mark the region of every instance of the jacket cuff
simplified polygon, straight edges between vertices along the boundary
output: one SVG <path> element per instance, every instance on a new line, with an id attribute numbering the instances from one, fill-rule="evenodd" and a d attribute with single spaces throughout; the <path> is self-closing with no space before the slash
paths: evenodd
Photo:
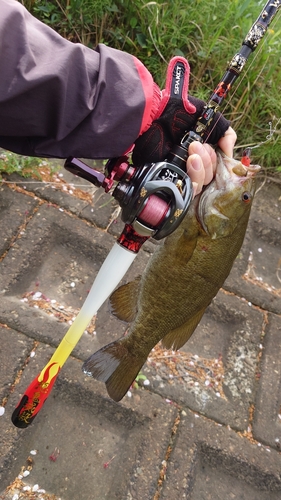
<path id="1" fill-rule="evenodd" d="M 158 85 L 154 82 L 151 74 L 146 68 L 138 59 L 134 57 L 134 61 L 142 84 L 144 95 L 144 99 L 145 99 L 143 116 L 141 125 L 139 135 L 143 134 L 144 132 L 148 130 L 156 116 L 161 103 L 162 95 L 161 91 Z"/>

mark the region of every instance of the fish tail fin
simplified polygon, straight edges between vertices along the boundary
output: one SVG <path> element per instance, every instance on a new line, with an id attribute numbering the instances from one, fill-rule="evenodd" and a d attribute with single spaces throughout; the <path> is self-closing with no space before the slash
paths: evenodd
<path id="1" fill-rule="evenodd" d="M 115 401 L 120 401 L 128 391 L 144 363 L 146 358 L 141 357 L 140 359 L 130 353 L 124 343 L 125 339 L 120 339 L 105 346 L 88 358 L 84 363 L 82 369 L 84 373 L 100 381 L 105 382 L 109 396 Z"/>

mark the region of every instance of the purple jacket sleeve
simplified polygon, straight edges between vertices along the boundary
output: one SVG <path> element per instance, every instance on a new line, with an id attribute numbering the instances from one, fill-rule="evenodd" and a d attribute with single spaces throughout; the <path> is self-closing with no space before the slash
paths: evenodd
<path id="1" fill-rule="evenodd" d="M 0 0 L 0 146 L 18 153 L 31 156 L 54 157 L 64 158 L 70 155 L 88 158 L 107 158 L 122 155 L 134 142 L 141 132 L 145 130 L 151 121 L 158 97 L 151 75 L 137 59 L 128 54 L 100 44 L 95 51 L 82 45 L 69 42 L 35 18 L 16 0 Z"/>

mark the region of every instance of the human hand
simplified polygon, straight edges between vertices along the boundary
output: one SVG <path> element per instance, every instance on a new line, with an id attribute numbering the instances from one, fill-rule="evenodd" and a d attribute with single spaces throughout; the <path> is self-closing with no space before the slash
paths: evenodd
<path id="1" fill-rule="evenodd" d="M 190 69 L 188 62 L 185 58 L 176 55 L 169 63 L 167 70 L 165 89 L 161 92 L 156 83 L 153 87 L 158 89 L 153 100 L 153 121 L 146 125 L 146 129 L 136 140 L 133 152 L 132 159 L 135 166 L 142 166 L 147 163 L 152 163 L 163 161 L 168 155 L 173 146 L 179 144 L 187 131 L 191 131 L 204 111 L 205 102 L 197 98 L 188 96 L 189 79 Z M 216 125 L 211 131 L 208 137 L 208 143 L 215 145 L 225 133 L 229 127 L 229 122 L 218 112 L 213 115 L 213 121 Z"/>
<path id="2" fill-rule="evenodd" d="M 152 163 L 163 161 L 175 144 L 179 144 L 186 132 L 192 129 L 203 112 L 205 102 L 196 98 L 188 96 L 189 74 L 189 65 L 186 59 L 179 57 L 174 57 L 168 65 L 165 89 L 159 94 L 160 102 L 152 123 L 146 131 L 136 140 L 133 152 L 132 159 L 135 166 L 141 166 L 147 163 Z M 232 157 L 233 149 L 236 139 L 236 135 L 233 129 L 229 127 L 229 123 L 220 113 L 216 113 L 213 118 L 213 123 L 217 123 L 208 137 L 208 144 L 203 144 L 194 141 L 189 147 L 187 165 L 187 171 L 193 183 L 194 197 L 201 192 L 203 186 L 208 184 L 214 177 L 216 170 L 217 158 L 214 150 L 209 144 L 217 144 L 228 156 Z"/>
<path id="3" fill-rule="evenodd" d="M 217 158 L 215 150 L 207 143 L 203 144 L 195 141 L 189 147 L 188 151 L 189 155 L 186 166 L 188 174 L 193 184 L 194 196 L 198 195 L 202 190 L 203 186 L 209 184 L 215 175 L 217 163 Z M 233 150 L 237 137 L 235 132 L 230 126 L 225 133 L 225 135 L 219 139 L 218 144 L 220 148 L 227 156 L 232 157 L 233 155 Z"/>

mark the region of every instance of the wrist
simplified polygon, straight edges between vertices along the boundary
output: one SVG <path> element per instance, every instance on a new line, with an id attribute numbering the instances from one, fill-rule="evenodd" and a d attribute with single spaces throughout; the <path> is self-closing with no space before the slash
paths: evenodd
<path id="1" fill-rule="evenodd" d="M 133 56 L 134 62 L 140 78 L 143 90 L 144 98 L 144 108 L 142 120 L 139 132 L 139 136 L 148 130 L 156 116 L 159 109 L 162 97 L 160 87 L 155 83 L 151 74 L 143 64 L 140 60 Z"/>
<path id="2" fill-rule="evenodd" d="M 153 81 L 152 89 L 152 93 L 150 98 L 146 103 L 146 107 L 141 127 L 139 134 L 139 136 L 141 135 L 149 129 L 152 123 L 158 115 L 158 114 L 162 99 L 162 93 L 158 85 Z"/>

